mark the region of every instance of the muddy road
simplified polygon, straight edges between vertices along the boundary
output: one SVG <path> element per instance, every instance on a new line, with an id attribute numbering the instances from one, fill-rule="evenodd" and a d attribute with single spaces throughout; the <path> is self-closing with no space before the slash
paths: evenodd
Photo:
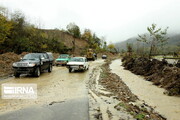
<path id="1" fill-rule="evenodd" d="M 88 94 L 87 83 L 89 78 L 89 74 L 95 66 L 96 67 L 97 67 L 103 64 L 103 60 L 96 60 L 98 61 L 90 62 L 90 69 L 87 71 L 83 72 L 79 72 L 69 73 L 67 68 L 65 67 L 54 67 L 52 73 L 46 73 L 48 72 L 42 73 L 42 75 L 38 78 L 36 78 L 28 76 L 22 76 L 19 78 L 11 78 L 4 80 L 0 81 L 0 84 L 7 83 L 33 83 L 37 84 L 38 88 L 38 93 L 37 99 L 23 100 L 9 100 L 1 99 L 0 102 L 0 120 L 10 119 L 15 119 L 22 120 L 26 118 L 32 119 L 32 117 L 38 120 L 54 119 L 54 120 L 58 119 L 79 120 L 87 120 L 88 117 L 89 119 L 88 106 L 89 108 Z M 43 114 L 38 114 L 41 113 Z"/>
<path id="2" fill-rule="evenodd" d="M 144 117 L 148 120 L 151 116 L 157 115 L 156 112 L 169 120 L 179 120 L 180 116 L 180 97 L 171 97 L 163 94 L 164 90 L 155 86 L 150 82 L 146 81 L 141 77 L 123 69 L 121 65 L 121 59 L 113 60 L 110 66 L 109 73 L 106 72 L 108 71 L 104 71 L 102 64 L 105 63 L 104 60 L 97 60 L 90 63 L 90 67 L 88 71 L 84 72 L 78 72 L 70 73 L 66 67 L 54 67 L 53 72 L 49 73 L 45 72 L 38 78 L 27 76 L 22 76 L 19 78 L 11 78 L 4 80 L 0 81 L 0 84 L 7 83 L 33 83 L 37 84 L 38 88 L 38 95 L 37 99 L 23 100 L 10 100 L 0 99 L 0 120 L 56 120 L 123 120 L 134 120 L 138 117 L 133 116 L 136 112 L 138 115 L 145 115 Z M 128 90 L 137 96 L 139 100 L 132 102 L 127 101 L 127 105 L 124 98 L 128 99 L 132 97 Z M 150 112 L 147 114 L 141 113 L 145 108 Z M 137 111 L 131 106 L 140 107 Z M 156 117 L 159 119 L 152 119 L 155 120 L 165 120 L 160 117 Z M 126 108 L 133 108 L 131 112 Z M 118 81 L 123 81 L 124 85 Z M 107 85 L 111 84 L 108 89 Z M 116 75 L 112 75 L 113 72 Z M 119 98 L 123 97 L 123 100 Z"/>

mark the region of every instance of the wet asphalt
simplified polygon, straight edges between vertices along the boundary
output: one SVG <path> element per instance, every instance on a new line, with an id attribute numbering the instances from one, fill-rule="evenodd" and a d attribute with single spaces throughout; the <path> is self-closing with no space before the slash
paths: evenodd
<path id="1" fill-rule="evenodd" d="M 63 101 L 61 102 L 48 105 L 38 106 L 33 106 L 19 110 L 11 112 L 10 112 L 0 115 L 0 120 L 87 120 L 89 119 L 88 104 L 89 104 L 88 97 L 84 97 L 82 98 L 69 100 L 67 101 Z"/>

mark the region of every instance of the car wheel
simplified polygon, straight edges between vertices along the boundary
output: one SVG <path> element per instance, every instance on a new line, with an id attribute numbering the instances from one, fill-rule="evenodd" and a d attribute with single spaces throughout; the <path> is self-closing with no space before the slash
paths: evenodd
<path id="1" fill-rule="evenodd" d="M 20 75 L 20 73 L 14 73 L 14 75 L 17 79 Z"/>
<path id="2" fill-rule="evenodd" d="M 69 73 L 73 72 L 72 71 L 72 68 L 69 68 Z"/>
<path id="3" fill-rule="evenodd" d="M 37 67 L 34 74 L 35 77 L 39 77 L 40 75 L 40 69 L 41 68 Z"/>
<path id="4" fill-rule="evenodd" d="M 52 72 L 52 65 L 50 63 L 48 70 L 48 72 Z"/>

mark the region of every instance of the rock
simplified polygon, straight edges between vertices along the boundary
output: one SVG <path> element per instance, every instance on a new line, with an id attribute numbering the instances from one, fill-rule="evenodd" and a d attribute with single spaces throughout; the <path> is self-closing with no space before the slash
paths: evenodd
<path id="1" fill-rule="evenodd" d="M 95 118 L 99 120 L 102 120 L 102 113 L 95 113 L 94 115 L 94 119 Z"/>

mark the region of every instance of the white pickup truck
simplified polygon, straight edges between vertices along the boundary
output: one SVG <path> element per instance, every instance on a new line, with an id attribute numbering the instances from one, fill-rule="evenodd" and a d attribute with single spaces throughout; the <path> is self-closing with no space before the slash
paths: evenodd
<path id="1" fill-rule="evenodd" d="M 89 69 L 89 63 L 87 61 L 86 57 L 73 57 L 73 59 L 72 57 L 68 63 L 67 64 L 67 68 L 69 69 L 69 73 L 70 72 L 77 70 L 83 70 L 84 71 Z"/>

